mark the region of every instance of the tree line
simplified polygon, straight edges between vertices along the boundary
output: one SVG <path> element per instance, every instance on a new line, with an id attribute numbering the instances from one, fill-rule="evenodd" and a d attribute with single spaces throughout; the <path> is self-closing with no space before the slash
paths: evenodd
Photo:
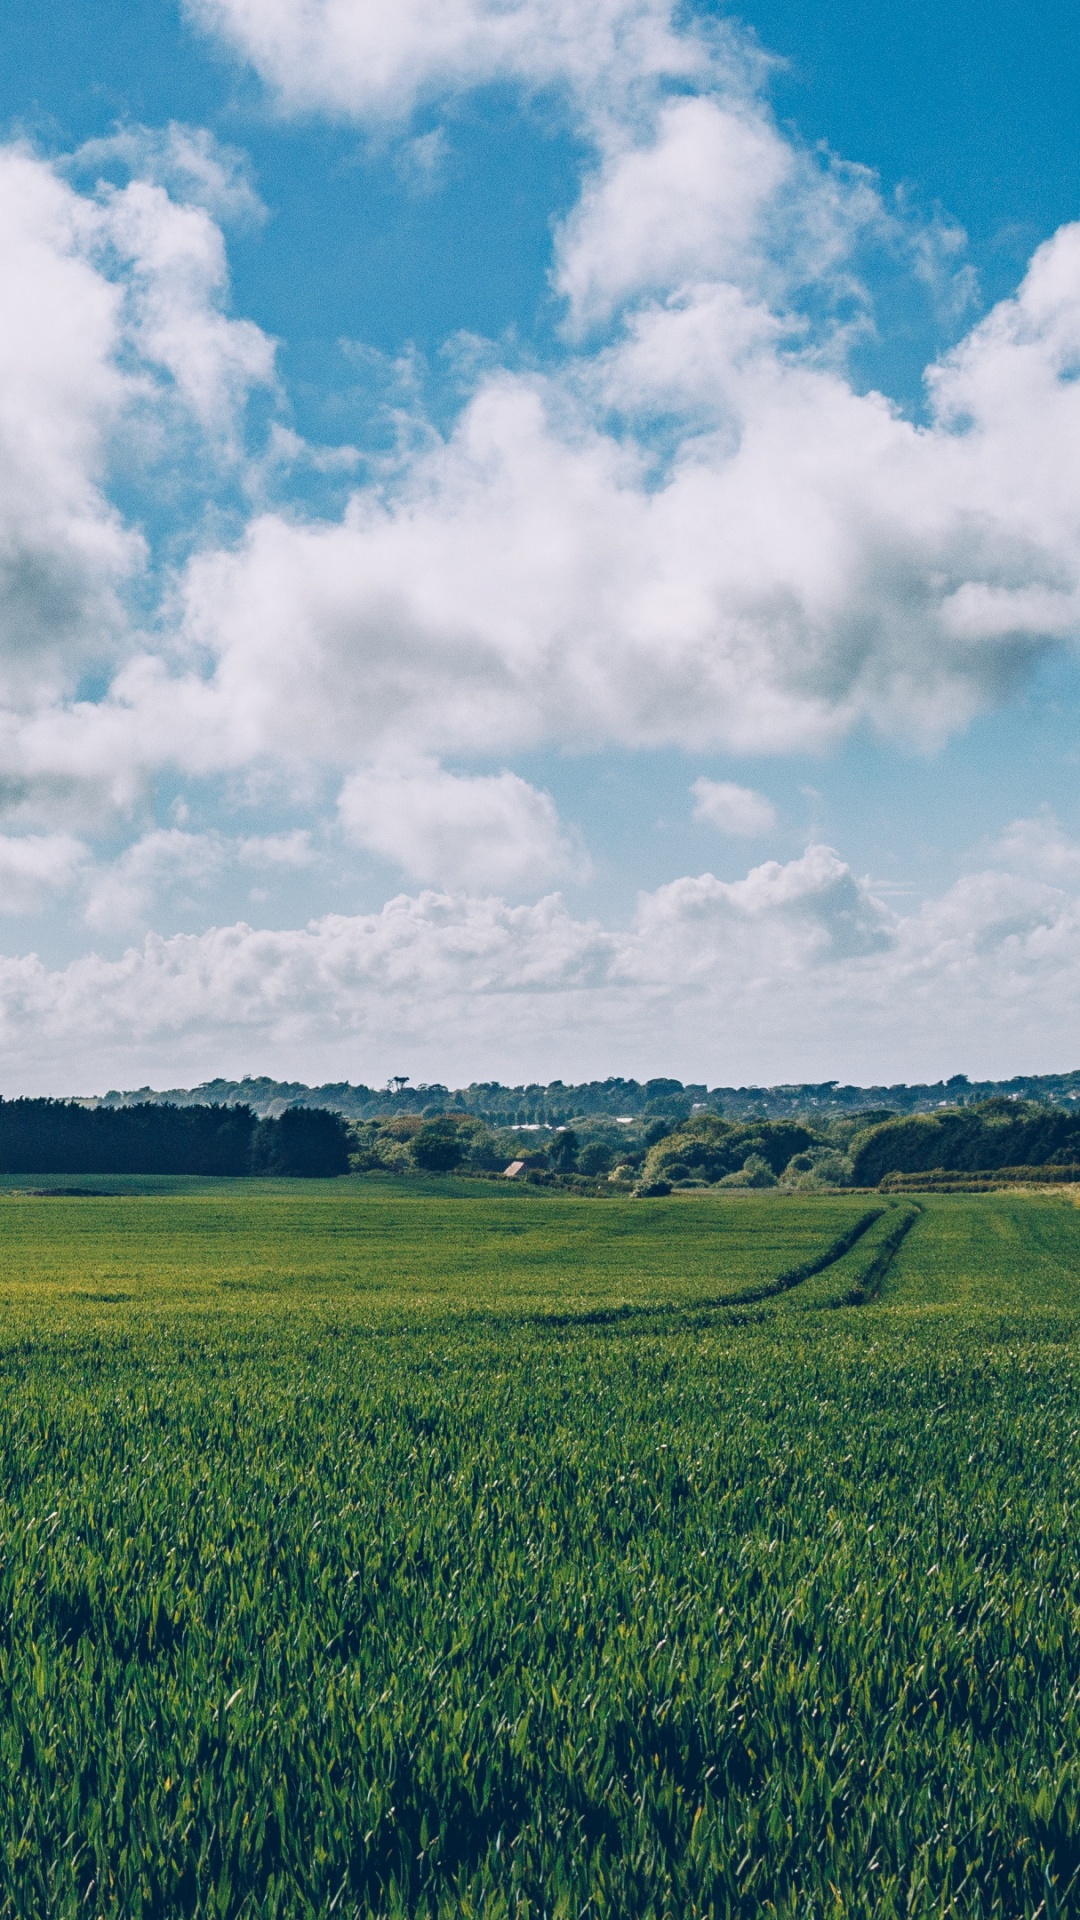
<path id="1" fill-rule="evenodd" d="M 142 1104 L 123 1107 L 86 1107 L 78 1102 L 43 1098 L 0 1099 L 0 1174 L 193 1174 L 236 1177 L 271 1176 L 332 1177 L 349 1171 L 350 1132 L 340 1115 L 321 1109 L 291 1108 L 275 1118 L 258 1119 L 249 1106 Z"/>
<path id="2" fill-rule="evenodd" d="M 875 1185 L 887 1175 L 933 1171 L 974 1173 L 1009 1168 L 1073 1165 L 1080 1161 L 1080 1114 L 999 1097 L 970 1106 L 909 1118 L 893 1118 L 870 1131 L 856 1143 L 852 1158 L 852 1181 L 859 1185 Z"/>
<path id="3" fill-rule="evenodd" d="M 98 1104 L 114 1107 L 147 1104 L 249 1105 L 262 1118 L 290 1105 L 332 1110 L 353 1122 L 388 1120 L 397 1117 L 434 1118 L 446 1112 L 469 1114 L 493 1127 L 529 1125 L 555 1127 L 583 1120 L 619 1119 L 685 1121 L 698 1112 L 709 1112 L 735 1123 L 794 1120 L 813 1127 L 883 1108 L 902 1116 L 1002 1097 L 1075 1111 L 1080 1107 L 1080 1070 L 1037 1076 L 1018 1076 L 1006 1081 L 970 1081 L 960 1073 L 934 1083 L 855 1086 L 836 1082 L 712 1087 L 670 1078 L 636 1079 L 611 1076 L 603 1081 L 532 1083 L 513 1086 L 487 1081 L 452 1090 L 440 1083 L 411 1084 L 400 1074 L 382 1089 L 347 1081 L 316 1086 L 257 1077 L 211 1080 L 193 1089 L 110 1091 Z"/>

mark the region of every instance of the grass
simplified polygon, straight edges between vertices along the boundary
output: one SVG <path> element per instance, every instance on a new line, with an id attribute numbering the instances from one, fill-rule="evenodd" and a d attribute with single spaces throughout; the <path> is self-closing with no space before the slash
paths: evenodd
<path id="1" fill-rule="evenodd" d="M 922 1209 L 916 1205 L 895 1202 L 878 1210 L 871 1218 L 869 1226 L 839 1258 L 830 1262 L 778 1300 L 776 1306 L 799 1312 L 825 1307 L 861 1306 L 878 1297 L 905 1239 L 923 1220 Z"/>
<path id="2" fill-rule="evenodd" d="M 1018 1310 L 1029 1314 L 1041 1309 L 1075 1310 L 1080 1304 L 1080 1214 L 1068 1199 L 1001 1193 L 980 1195 L 919 1196 L 924 1221 L 899 1252 L 883 1285 L 882 1300 L 886 1303 Z"/>
<path id="3" fill-rule="evenodd" d="M 948 1196 L 886 1206 L 837 1260 L 780 1292 L 750 1299 L 842 1240 L 868 1211 L 867 1198 L 686 1194 L 657 1202 L 571 1200 L 459 1183 L 159 1187 L 108 1198 L 0 1197 L 0 1915 L 320 1920 L 329 1915 L 444 1920 L 683 1920 L 687 1916 L 1024 1916 L 1046 1920 L 1080 1909 L 1080 1590 L 1076 1567 L 1080 1440 L 1080 1211 L 1048 1196 Z"/>
<path id="4" fill-rule="evenodd" d="M 0 1312 L 24 1325 L 82 1325 L 95 1305 L 123 1305 L 125 1325 L 145 1315 L 272 1315 L 359 1315 L 366 1320 L 469 1313 L 576 1314 L 755 1293 L 832 1242 L 868 1211 L 864 1197 L 791 1198 L 763 1210 L 749 1195 L 721 1204 L 705 1193 L 653 1204 L 620 1197 L 591 1203 L 534 1189 L 507 1189 L 473 1181 L 176 1182 L 86 1179 L 98 1197 L 42 1196 L 10 1184 L 0 1192 Z"/>

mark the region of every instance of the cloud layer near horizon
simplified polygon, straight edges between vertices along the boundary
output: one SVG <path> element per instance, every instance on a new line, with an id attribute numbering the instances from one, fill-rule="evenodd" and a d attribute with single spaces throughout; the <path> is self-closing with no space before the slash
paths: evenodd
<path id="1" fill-rule="evenodd" d="M 916 912 L 899 917 L 827 846 L 812 846 L 797 861 L 763 863 L 733 884 L 704 873 L 641 895 L 631 924 L 618 930 L 573 915 L 557 893 L 515 908 L 496 898 L 432 892 L 395 897 L 377 914 L 324 916 L 300 930 L 257 930 L 243 923 L 169 938 L 154 934 L 113 962 L 91 954 L 51 972 L 34 957 L 0 960 L 0 1044 L 20 1086 L 63 1092 L 248 1071 L 377 1082 L 395 1070 L 452 1083 L 507 1073 L 542 1079 L 663 1071 L 716 1083 L 867 1077 L 867 1061 L 890 1060 L 890 1078 L 936 1078 L 960 1062 L 975 1076 L 1059 1068 L 1062 1029 L 1080 1015 L 1080 851 L 1048 816 L 1016 822 L 988 863 Z"/>

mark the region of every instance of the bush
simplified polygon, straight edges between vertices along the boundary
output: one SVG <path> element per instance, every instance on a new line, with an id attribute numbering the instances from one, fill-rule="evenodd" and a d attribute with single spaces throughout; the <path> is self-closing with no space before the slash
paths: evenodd
<path id="1" fill-rule="evenodd" d="M 742 1169 L 722 1178 L 717 1184 L 723 1187 L 761 1188 L 775 1187 L 778 1183 L 767 1160 L 760 1154 L 751 1154 L 747 1158 Z"/>
<path id="2" fill-rule="evenodd" d="M 851 1182 L 851 1163 L 847 1156 L 837 1150 L 826 1147 L 819 1147 L 793 1156 L 782 1176 L 781 1183 L 785 1188 L 794 1191 L 807 1191 L 846 1186 Z"/>
<path id="3" fill-rule="evenodd" d="M 245 1176 L 251 1169 L 252 1144 L 257 1128 L 250 1106 L 188 1105 L 150 1102 L 124 1107 L 87 1108 L 75 1101 L 27 1098 L 0 1102 L 0 1172 L 12 1174 L 37 1173 L 131 1174 L 158 1173 Z"/>
<path id="4" fill-rule="evenodd" d="M 466 1170 L 479 1173 L 502 1173 L 509 1160 L 515 1157 L 514 1153 L 504 1151 L 502 1144 L 487 1127 L 480 1123 L 473 1127 L 459 1126 L 465 1156 L 462 1165 Z"/>

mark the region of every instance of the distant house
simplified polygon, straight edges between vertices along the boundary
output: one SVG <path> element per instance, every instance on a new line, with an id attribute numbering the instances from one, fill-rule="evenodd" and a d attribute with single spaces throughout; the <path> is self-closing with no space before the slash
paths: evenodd
<path id="1" fill-rule="evenodd" d="M 502 1177 L 508 1179 L 516 1178 L 524 1168 L 525 1162 L 519 1159 L 511 1162 L 504 1172 Z"/>

